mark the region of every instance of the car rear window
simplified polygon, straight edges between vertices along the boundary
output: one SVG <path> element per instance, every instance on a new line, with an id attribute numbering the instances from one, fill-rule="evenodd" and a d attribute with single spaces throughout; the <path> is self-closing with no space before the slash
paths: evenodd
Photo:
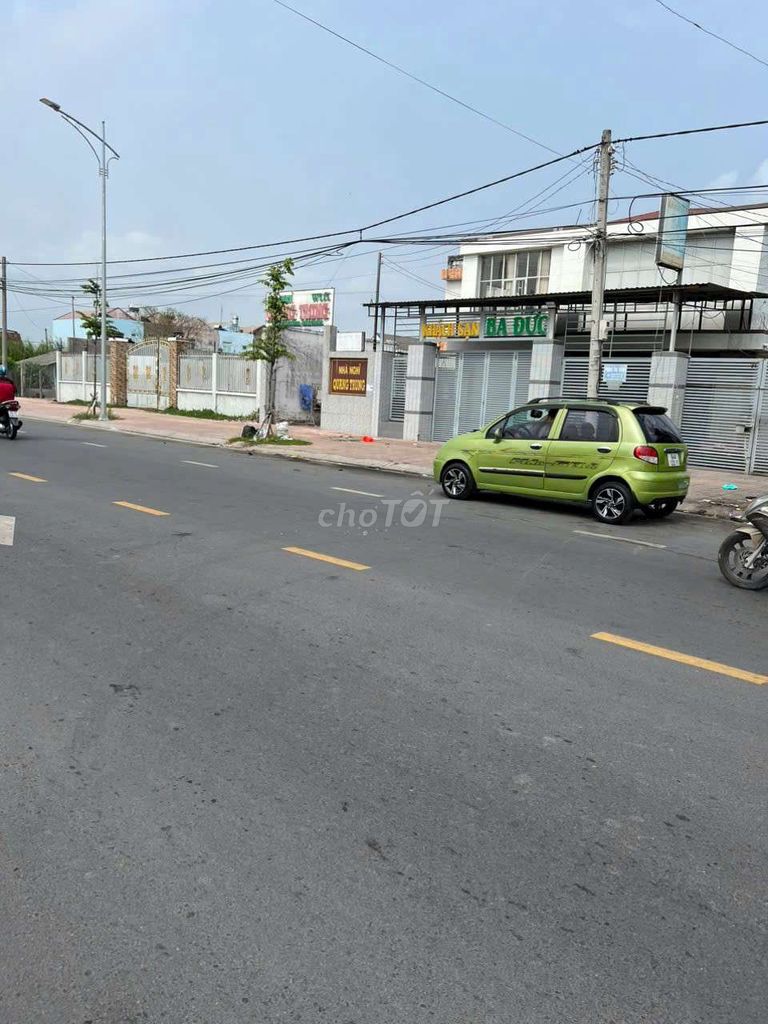
<path id="1" fill-rule="evenodd" d="M 641 426 L 645 439 L 650 443 L 683 443 L 683 439 L 673 421 L 666 415 L 658 411 L 646 410 L 635 410 L 635 415 Z"/>

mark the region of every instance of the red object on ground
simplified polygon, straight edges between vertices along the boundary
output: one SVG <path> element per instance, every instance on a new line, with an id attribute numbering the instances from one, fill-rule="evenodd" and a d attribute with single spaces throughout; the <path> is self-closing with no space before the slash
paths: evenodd
<path id="1" fill-rule="evenodd" d="M 375 439 L 370 436 L 366 435 L 362 437 L 362 441 L 366 443 L 373 443 Z"/>

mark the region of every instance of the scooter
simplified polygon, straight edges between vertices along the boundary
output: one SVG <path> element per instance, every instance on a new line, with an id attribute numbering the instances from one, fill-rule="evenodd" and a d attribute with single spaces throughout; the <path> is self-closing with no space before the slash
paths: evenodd
<path id="1" fill-rule="evenodd" d="M 721 573 L 730 584 L 743 589 L 756 590 L 768 587 L 768 494 L 753 500 L 743 514 L 732 516 L 733 521 L 744 523 L 724 540 L 719 550 L 718 563 Z"/>
<path id="2" fill-rule="evenodd" d="M 0 433 L 13 441 L 24 424 L 19 417 L 20 404 L 16 399 L 0 403 L 0 407 L 7 411 L 8 417 L 7 421 L 0 428 Z"/>

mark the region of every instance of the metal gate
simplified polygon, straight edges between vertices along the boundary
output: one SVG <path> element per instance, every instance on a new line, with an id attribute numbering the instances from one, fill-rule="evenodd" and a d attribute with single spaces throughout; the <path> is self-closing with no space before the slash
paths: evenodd
<path id="1" fill-rule="evenodd" d="M 392 359 L 389 420 L 404 421 L 406 386 L 407 362 L 407 354 L 395 354 Z"/>
<path id="2" fill-rule="evenodd" d="M 169 406 L 169 346 L 166 341 L 158 340 L 140 343 L 131 347 L 127 356 L 127 397 L 129 406 L 145 408 L 164 409 Z"/>
<path id="3" fill-rule="evenodd" d="M 755 471 L 768 472 L 768 403 L 764 401 L 765 387 L 765 361 L 760 359 L 692 357 L 688 366 L 681 427 L 683 436 L 689 447 L 690 465 L 746 472 Z"/>
<path id="4" fill-rule="evenodd" d="M 502 351 L 479 351 L 459 353 L 442 353 L 437 356 L 432 440 L 444 441 L 458 434 L 476 429 L 527 400 L 531 357 L 530 352 Z"/>
<path id="5" fill-rule="evenodd" d="M 603 359 L 601 365 L 627 365 L 626 382 L 613 390 L 609 389 L 601 379 L 598 390 L 599 397 L 629 402 L 646 402 L 648 397 L 651 363 L 649 358 L 628 357 Z M 563 361 L 562 396 L 568 398 L 586 398 L 588 377 L 588 359 L 584 357 L 566 357 Z"/>

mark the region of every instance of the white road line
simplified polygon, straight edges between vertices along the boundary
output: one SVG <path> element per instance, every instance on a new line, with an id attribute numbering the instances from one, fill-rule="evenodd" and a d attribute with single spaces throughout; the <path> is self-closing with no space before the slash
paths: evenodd
<path id="1" fill-rule="evenodd" d="M 14 542 L 15 522 L 15 517 L 4 516 L 0 516 L 0 545 L 12 546 Z"/>
<path id="2" fill-rule="evenodd" d="M 217 465 L 208 463 L 195 461 L 191 460 L 182 460 L 182 463 L 197 466 L 207 468 L 219 468 Z"/>
<path id="3" fill-rule="evenodd" d="M 615 536 L 581 530 L 574 530 L 573 533 L 596 538 L 627 543 L 658 549 L 666 549 L 667 545 L 661 544 L 629 538 Z"/>
<path id="4" fill-rule="evenodd" d="M 87 446 L 90 446 L 100 448 L 106 448 L 109 446 L 93 442 L 84 442 L 86 441 L 80 443 Z"/>
<path id="5" fill-rule="evenodd" d="M 384 498 L 384 495 L 365 491 L 342 487 L 332 487 L 331 489 L 342 492 L 378 498 Z"/>

